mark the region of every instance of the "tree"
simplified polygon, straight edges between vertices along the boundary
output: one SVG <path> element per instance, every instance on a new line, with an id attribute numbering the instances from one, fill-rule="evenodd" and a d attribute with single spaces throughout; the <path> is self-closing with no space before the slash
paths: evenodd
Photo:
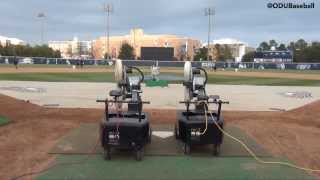
<path id="1" fill-rule="evenodd" d="M 277 49 L 277 50 L 282 51 L 286 51 L 287 49 L 285 44 L 281 43 Z"/>
<path id="2" fill-rule="evenodd" d="M 104 55 L 104 59 L 110 59 L 110 57 L 108 53 L 105 53 Z"/>
<path id="3" fill-rule="evenodd" d="M 61 52 L 59 50 L 55 50 L 57 51 L 54 51 L 54 57 L 57 58 L 61 58 Z"/>
<path id="4" fill-rule="evenodd" d="M 288 50 L 294 51 L 295 49 L 295 43 L 294 42 L 290 42 L 288 46 L 287 47 Z"/>
<path id="5" fill-rule="evenodd" d="M 3 55 L 4 51 L 4 50 L 1 43 L 0 44 L 0 56 Z"/>
<path id="6" fill-rule="evenodd" d="M 264 51 L 270 50 L 270 47 L 268 43 L 267 42 L 264 42 L 260 43 L 260 44 L 258 48 L 259 50 Z"/>
<path id="7" fill-rule="evenodd" d="M 253 62 L 254 61 L 255 53 L 254 51 L 250 52 L 249 52 L 245 54 L 242 58 L 242 62 Z"/>
<path id="8" fill-rule="evenodd" d="M 231 50 L 228 45 L 224 45 L 224 46 L 223 50 L 222 48 L 223 60 L 234 60 L 234 58 L 232 54 Z"/>
<path id="9" fill-rule="evenodd" d="M 32 57 L 39 57 L 56 58 L 60 58 L 61 56 L 61 55 L 60 51 L 56 51 L 50 48 L 46 45 L 40 46 L 35 46 L 33 47 L 29 45 L 7 45 L 4 47 L 0 46 L 0 51 L 1 55 L 6 56 L 13 56 Z"/>
<path id="10" fill-rule="evenodd" d="M 196 52 L 196 53 L 194 57 L 194 61 L 208 60 L 207 59 L 207 57 L 208 49 L 205 47 L 201 48 Z"/>
<path id="11" fill-rule="evenodd" d="M 127 43 L 123 43 L 125 44 L 122 44 L 118 58 L 124 60 L 131 60 L 135 59 L 134 50 L 134 48 L 130 45 Z"/>
<path id="12" fill-rule="evenodd" d="M 307 62 L 320 63 L 320 42 L 313 42 L 309 44 L 303 39 L 300 39 L 296 41 L 297 42 L 291 41 L 287 46 L 284 44 L 280 44 L 277 48 L 277 50 L 286 51 L 286 50 L 290 50 L 293 54 L 293 62 L 297 62 L 298 63 L 303 62 Z M 277 44 L 275 40 L 270 40 L 269 43 L 271 44 L 269 44 L 265 42 L 260 43 L 259 48 L 258 46 L 257 51 L 269 50 L 270 46 L 273 45 Z M 251 61 L 252 57 L 251 58 L 252 54 L 247 54 L 243 57 L 243 61 Z"/>
<path id="13" fill-rule="evenodd" d="M 270 40 L 269 43 L 269 48 L 275 47 L 273 48 L 277 49 L 278 45 L 278 43 L 274 40 Z"/>
<path id="14" fill-rule="evenodd" d="M 300 39 L 295 43 L 295 47 L 297 51 L 298 49 L 301 50 L 305 49 L 308 45 L 308 44 L 304 39 Z"/>
<path id="15" fill-rule="evenodd" d="M 314 47 L 320 47 L 320 42 L 315 41 L 311 43 L 311 46 Z"/>
<path id="16" fill-rule="evenodd" d="M 230 47 L 228 45 L 224 45 L 216 44 L 215 47 L 215 59 L 219 61 L 234 60 L 234 58 L 231 51 Z"/>
<path id="17" fill-rule="evenodd" d="M 221 61 L 222 60 L 222 56 L 221 53 L 222 55 L 221 49 L 221 45 L 219 44 L 215 44 L 214 47 L 214 59 L 218 61 Z"/>
<path id="18" fill-rule="evenodd" d="M 320 43 L 318 42 L 312 42 L 311 45 L 308 45 L 308 43 L 302 39 L 299 39 L 298 41 L 294 43 L 294 47 L 295 47 L 293 51 L 294 55 L 294 62 L 308 62 L 319 63 L 320 61 Z"/>
<path id="19" fill-rule="evenodd" d="M 299 55 L 296 59 L 297 61 L 304 62 L 320 62 L 320 43 L 318 42 L 314 42 L 310 44 L 312 45 L 306 47 L 299 52 L 300 58 Z"/>

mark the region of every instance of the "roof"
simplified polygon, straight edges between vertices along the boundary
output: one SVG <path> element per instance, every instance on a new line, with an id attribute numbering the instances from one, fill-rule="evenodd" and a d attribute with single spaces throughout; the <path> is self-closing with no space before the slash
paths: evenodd
<path id="1" fill-rule="evenodd" d="M 234 44 L 244 44 L 244 45 L 248 44 L 241 41 L 235 39 L 229 38 L 223 38 L 221 39 L 215 40 L 214 39 L 213 44 L 231 44 L 229 45 Z"/>
<path id="2" fill-rule="evenodd" d="M 16 38 L 11 38 L 3 36 L 0 36 L 0 41 L 2 42 L 6 42 L 8 39 L 11 43 L 12 44 L 19 44 L 24 43 L 24 41 L 20 39 Z"/>

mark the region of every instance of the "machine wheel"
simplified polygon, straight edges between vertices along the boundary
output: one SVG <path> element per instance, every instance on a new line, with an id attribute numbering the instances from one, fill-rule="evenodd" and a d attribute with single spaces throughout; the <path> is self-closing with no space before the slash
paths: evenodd
<path id="1" fill-rule="evenodd" d="M 190 144 L 189 146 L 186 142 L 184 145 L 184 154 L 189 155 L 191 150 Z"/>
<path id="2" fill-rule="evenodd" d="M 150 144 L 152 139 L 152 129 L 150 127 L 149 131 L 148 140 L 147 138 L 147 143 Z"/>
<path id="3" fill-rule="evenodd" d="M 108 147 L 104 149 L 103 154 L 103 158 L 106 160 L 111 160 L 111 148 Z"/>
<path id="4" fill-rule="evenodd" d="M 176 139 L 180 139 L 178 128 L 176 123 L 174 129 L 175 133 L 175 137 Z"/>
<path id="5" fill-rule="evenodd" d="M 105 145 L 103 143 L 104 138 L 103 135 L 103 129 L 102 125 L 100 125 L 100 130 L 99 139 L 101 146 Z"/>
<path id="6" fill-rule="evenodd" d="M 143 158 L 143 148 L 138 148 L 140 149 L 137 149 L 135 153 L 135 157 L 137 161 L 141 161 Z"/>
<path id="7" fill-rule="evenodd" d="M 213 147 L 213 155 L 215 156 L 219 156 L 220 154 L 220 145 L 214 144 Z"/>

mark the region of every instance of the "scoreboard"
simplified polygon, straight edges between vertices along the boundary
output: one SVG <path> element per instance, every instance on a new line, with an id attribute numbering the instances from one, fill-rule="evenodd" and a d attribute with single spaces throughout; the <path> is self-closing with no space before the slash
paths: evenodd
<path id="1" fill-rule="evenodd" d="M 170 47 L 141 47 L 141 59 L 144 60 L 150 60 L 167 61 L 172 61 L 174 57 L 174 48 Z"/>

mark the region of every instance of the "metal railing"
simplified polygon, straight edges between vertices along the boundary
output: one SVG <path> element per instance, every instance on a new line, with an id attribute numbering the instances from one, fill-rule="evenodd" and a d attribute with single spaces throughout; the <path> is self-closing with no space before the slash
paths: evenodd
<path id="1" fill-rule="evenodd" d="M 294 70 L 320 70 L 320 63 L 265 63 L 243 62 L 219 62 L 213 63 L 215 62 L 201 61 L 196 61 L 192 62 L 193 67 L 213 68 L 215 67 L 219 69 L 261 69 L 259 70 L 267 69 L 276 69 L 283 70 L 287 69 Z M 113 61 L 111 60 L 88 59 L 81 61 L 78 59 L 51 58 L 35 57 L 20 57 L 4 56 L 0 56 L 0 64 L 13 64 L 15 59 L 21 64 L 36 64 L 59 65 L 80 65 L 81 62 L 85 65 L 113 65 Z M 123 60 L 123 64 L 130 66 L 151 66 L 156 64 L 158 62 L 159 67 L 184 67 L 184 61 L 166 61 L 144 60 Z"/>

